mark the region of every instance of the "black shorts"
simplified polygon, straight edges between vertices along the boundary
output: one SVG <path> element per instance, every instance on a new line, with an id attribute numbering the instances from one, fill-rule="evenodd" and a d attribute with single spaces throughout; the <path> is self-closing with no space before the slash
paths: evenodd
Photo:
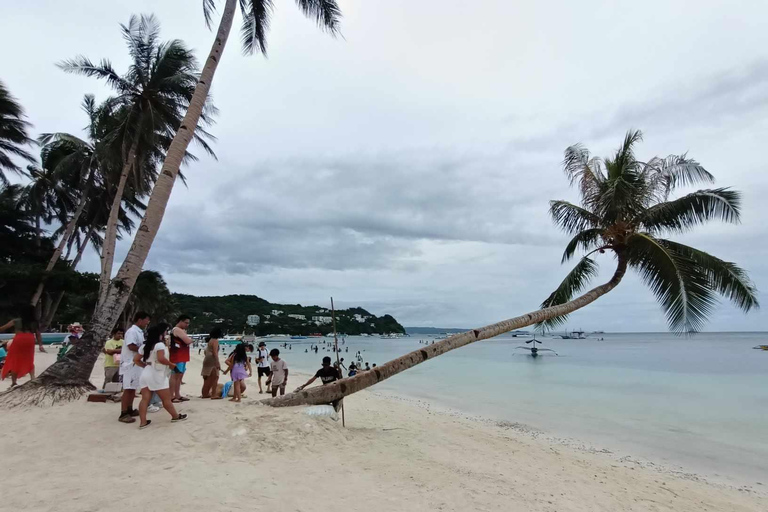
<path id="1" fill-rule="evenodd" d="M 262 377 L 263 375 L 270 376 L 271 374 L 271 369 L 268 367 L 258 367 L 258 377 Z"/>

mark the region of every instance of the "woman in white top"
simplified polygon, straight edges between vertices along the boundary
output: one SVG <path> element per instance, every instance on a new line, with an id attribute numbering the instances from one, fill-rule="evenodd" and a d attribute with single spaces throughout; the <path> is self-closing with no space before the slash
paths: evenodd
<path id="1" fill-rule="evenodd" d="M 156 392 L 162 401 L 164 407 L 172 417 L 172 422 L 182 421 L 187 418 L 187 414 L 178 414 L 171 400 L 171 395 L 169 387 L 169 377 L 172 369 L 176 366 L 167 359 L 168 350 L 164 342 L 169 325 L 162 323 L 149 328 L 146 341 L 142 348 L 141 353 L 137 354 L 134 363 L 143 368 L 139 382 L 141 391 L 141 401 L 139 405 L 140 429 L 146 428 L 152 421 L 147 419 L 147 409 L 152 397 L 153 392 Z"/>

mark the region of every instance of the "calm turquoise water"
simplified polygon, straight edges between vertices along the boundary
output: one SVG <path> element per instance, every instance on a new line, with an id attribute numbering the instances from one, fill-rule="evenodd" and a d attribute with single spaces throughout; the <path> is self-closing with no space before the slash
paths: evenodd
<path id="1" fill-rule="evenodd" d="M 500 337 L 459 349 L 418 366 L 376 386 L 376 390 L 405 395 L 485 417 L 527 424 L 559 437 L 571 438 L 623 455 L 630 455 L 738 484 L 768 483 L 768 352 L 751 349 L 758 344 L 768 344 L 768 333 L 706 333 L 687 339 L 664 333 L 603 334 L 604 341 L 545 339 L 543 347 L 555 349 L 560 356 L 544 355 L 535 359 L 514 348 L 528 338 Z M 351 352 L 342 354 L 348 364 L 359 349 L 367 362 L 380 364 L 420 347 L 419 340 L 432 338 L 416 336 L 397 340 L 348 337 L 346 344 Z M 293 341 L 293 351 L 281 350 L 290 366 L 307 372 L 317 367 L 324 353 L 304 354 L 304 350 L 313 340 Z M 270 349 L 285 341 L 268 342 Z"/>

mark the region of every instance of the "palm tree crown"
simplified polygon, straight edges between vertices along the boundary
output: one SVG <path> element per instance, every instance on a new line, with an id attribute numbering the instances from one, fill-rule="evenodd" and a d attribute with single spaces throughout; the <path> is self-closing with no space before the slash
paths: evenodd
<path id="1" fill-rule="evenodd" d="M 701 328 L 716 303 L 718 294 L 728 299 L 745 312 L 758 306 L 757 293 L 746 272 L 733 263 L 721 260 L 703 251 L 675 242 L 663 237 L 683 233 L 712 219 L 737 224 L 740 219 L 740 194 L 728 188 L 714 188 L 699 190 L 675 199 L 669 198 L 677 187 L 714 182 L 714 177 L 697 162 L 686 155 L 672 155 L 665 158 L 654 157 L 647 162 L 637 160 L 633 151 L 635 145 L 642 140 L 642 132 L 630 130 L 613 157 L 604 159 L 594 157 L 581 145 L 570 146 L 565 152 L 564 171 L 581 196 L 581 206 L 565 201 L 550 201 L 550 213 L 553 221 L 572 237 L 564 252 L 562 262 L 569 261 L 579 249 L 587 253 L 553 293 L 541 304 L 543 308 L 565 303 L 584 288 L 597 271 L 597 264 L 591 255 L 612 251 L 622 266 L 634 269 L 660 302 L 671 330 L 680 333 L 695 332 Z M 563 323 L 567 316 L 559 316 L 543 322 L 540 327 L 549 328 Z"/>
<path id="2" fill-rule="evenodd" d="M 0 184 L 9 184 L 4 172 L 9 171 L 19 174 L 23 174 L 23 169 L 13 160 L 14 156 L 32 163 L 35 159 L 31 153 L 24 149 L 24 146 L 32 144 L 33 140 L 28 135 L 27 131 L 31 125 L 25 119 L 24 110 L 14 97 L 10 93 L 4 84 L 0 81 Z"/>
<path id="3" fill-rule="evenodd" d="M 243 20 L 241 28 L 241 37 L 244 53 L 249 54 L 257 52 L 267 55 L 267 40 L 266 36 L 268 31 L 274 4 L 274 0 L 238 0 Z M 319 27 L 334 35 L 338 32 L 339 23 L 342 15 L 336 0 L 296 0 L 297 5 L 304 15 L 315 20 Z M 206 24 L 210 29 L 212 22 L 213 14 L 216 7 L 216 0 L 203 0 L 203 8 Z"/>

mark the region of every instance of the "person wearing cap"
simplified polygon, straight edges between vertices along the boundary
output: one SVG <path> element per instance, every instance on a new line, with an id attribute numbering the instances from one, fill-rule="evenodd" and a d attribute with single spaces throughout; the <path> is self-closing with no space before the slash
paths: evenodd
<path id="1" fill-rule="evenodd" d="M 325 356 L 322 360 L 322 367 L 316 372 L 314 376 L 305 383 L 297 388 L 296 392 L 303 390 L 306 387 L 310 385 L 319 377 L 323 385 L 329 384 L 343 378 L 340 369 L 336 366 L 331 366 L 331 359 L 329 356 Z M 330 403 L 338 413 L 343 399 L 340 399 Z"/>
<path id="2" fill-rule="evenodd" d="M 263 394 L 261 378 L 266 375 L 268 381 L 271 373 L 269 357 L 269 353 L 266 348 L 266 343 L 262 341 L 258 345 L 258 351 L 256 356 L 258 379 L 259 393 Z M 270 388 L 267 384 L 267 392 L 270 393 Z"/>

